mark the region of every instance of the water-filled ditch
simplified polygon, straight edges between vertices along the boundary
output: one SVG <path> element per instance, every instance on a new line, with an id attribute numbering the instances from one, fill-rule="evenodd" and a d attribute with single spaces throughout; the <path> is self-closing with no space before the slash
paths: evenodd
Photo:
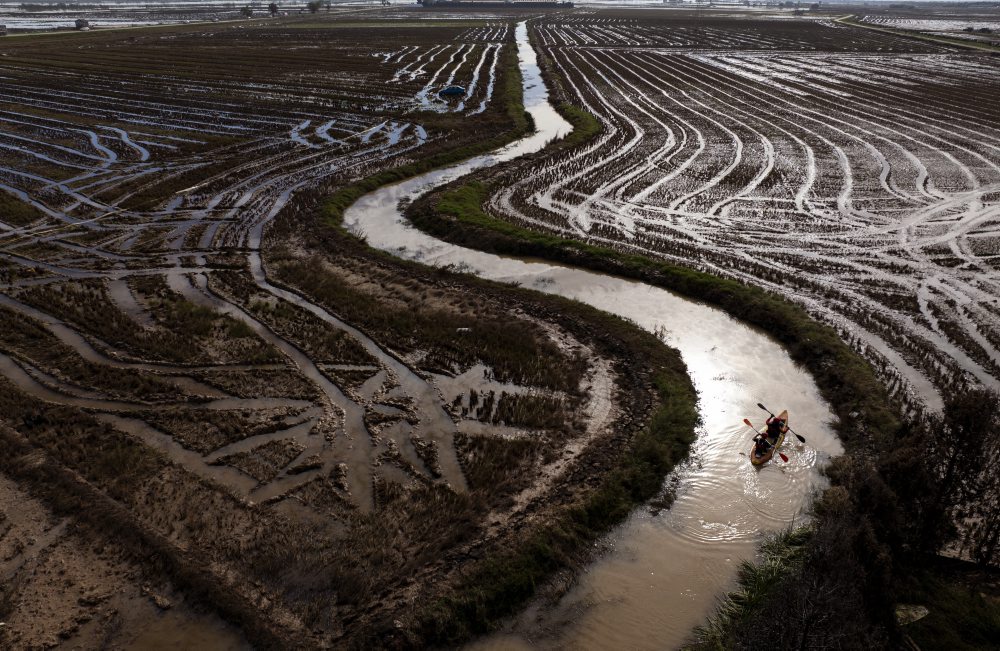
<path id="1" fill-rule="evenodd" d="M 712 611 L 719 596 L 733 586 L 738 561 L 752 557 L 762 536 L 804 516 L 814 492 L 824 484 L 819 469 L 830 456 L 843 451 L 830 426 L 834 417 L 807 372 L 795 364 L 776 342 L 715 309 L 642 283 L 563 266 L 484 253 L 442 242 L 411 227 L 400 212 L 399 204 L 471 172 L 541 149 L 546 143 L 569 132 L 570 126 L 552 109 L 524 24 L 516 29 L 526 108 L 539 131 L 495 152 L 379 190 L 360 199 L 345 213 L 345 225 L 364 235 L 369 244 L 408 259 L 439 266 L 452 265 L 493 281 L 515 282 L 540 291 L 576 299 L 631 320 L 650 331 L 663 333 L 665 340 L 681 352 L 699 394 L 702 425 L 689 462 L 675 472 L 677 498 L 671 509 L 656 514 L 642 507 L 600 543 L 605 550 L 556 604 L 534 604 L 502 633 L 473 644 L 477 648 L 545 647 L 598 648 L 668 648 L 680 645 L 694 627 Z M 744 416 L 761 425 L 766 415 L 755 406 L 759 400 L 774 410 L 789 409 L 791 424 L 808 439 L 808 445 L 789 444 L 783 449 L 790 459 L 755 470 L 746 456 L 752 434 L 742 423 Z"/>

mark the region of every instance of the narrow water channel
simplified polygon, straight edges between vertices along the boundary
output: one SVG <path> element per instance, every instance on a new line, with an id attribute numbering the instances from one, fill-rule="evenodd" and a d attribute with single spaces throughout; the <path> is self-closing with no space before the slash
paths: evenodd
<path id="1" fill-rule="evenodd" d="M 802 518 L 815 491 L 823 485 L 819 467 L 843 449 L 830 428 L 834 415 L 820 397 L 811 377 L 794 363 L 775 341 L 716 310 L 647 285 L 578 269 L 487 254 L 441 242 L 412 228 L 400 213 L 399 204 L 468 173 L 542 148 L 546 143 L 569 132 L 570 126 L 552 109 L 523 21 L 516 31 L 526 106 L 539 131 L 495 152 L 379 190 L 362 198 L 347 211 L 344 223 L 365 237 L 370 245 L 425 264 L 455 266 L 492 280 L 517 283 L 545 292 L 576 299 L 627 318 L 649 330 L 664 333 L 665 341 L 680 350 L 699 393 L 703 423 L 689 462 L 676 472 L 677 500 L 670 509 L 654 515 L 648 508 L 640 508 L 601 543 L 607 550 L 555 605 L 533 605 L 503 632 L 470 645 L 476 649 L 519 648 L 659 649 L 677 647 L 714 608 L 718 597 L 733 585 L 738 561 L 752 557 L 762 536 Z M 759 400 L 774 410 L 789 409 L 791 423 L 809 444 L 785 446 L 789 463 L 777 462 L 755 471 L 746 456 L 752 434 L 741 422 L 745 416 L 759 426 L 766 415 L 755 406 Z"/>

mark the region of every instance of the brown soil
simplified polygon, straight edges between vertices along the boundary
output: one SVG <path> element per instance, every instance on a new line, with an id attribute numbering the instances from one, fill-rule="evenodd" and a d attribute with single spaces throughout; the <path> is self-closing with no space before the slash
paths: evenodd
<path id="1" fill-rule="evenodd" d="M 80 528 L 72 518 L 59 517 L 5 475 L 0 475 L 0 561 L 3 586 L 0 598 L 0 646 L 11 649 L 87 648 L 132 648 L 142 640 L 163 643 L 171 640 L 170 627 L 187 630 L 193 640 L 208 642 L 218 649 L 241 649 L 247 646 L 241 635 L 216 617 L 195 610 L 168 584 L 157 584 L 111 540 Z M 159 631 L 159 637 L 139 631 Z"/>

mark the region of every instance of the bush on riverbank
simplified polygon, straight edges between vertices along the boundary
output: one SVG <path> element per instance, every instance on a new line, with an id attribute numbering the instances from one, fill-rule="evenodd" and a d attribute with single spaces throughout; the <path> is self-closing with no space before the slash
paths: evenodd
<path id="1" fill-rule="evenodd" d="M 784 575 L 801 564 L 805 548 L 812 535 L 812 530 L 806 526 L 795 529 L 790 529 L 768 539 L 760 547 L 761 559 L 755 563 L 745 561 L 740 564 L 738 571 L 739 588 L 731 592 L 724 597 L 716 612 L 704 625 L 697 628 L 696 633 L 701 642 L 699 648 L 714 649 L 730 648 L 733 644 L 732 635 L 738 623 L 759 620 L 763 626 L 770 628 L 770 616 L 762 610 L 762 604 Z"/>

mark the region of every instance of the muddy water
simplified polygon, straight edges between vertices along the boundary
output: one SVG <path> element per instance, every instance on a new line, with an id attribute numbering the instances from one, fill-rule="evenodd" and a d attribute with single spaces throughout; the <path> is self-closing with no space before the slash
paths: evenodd
<path id="1" fill-rule="evenodd" d="M 120 648 L 129 651 L 189 651 L 193 649 L 202 649 L 214 651 L 248 651 L 252 648 L 242 638 L 238 631 L 217 619 L 206 616 L 191 616 L 175 614 L 169 611 L 145 620 L 140 632 L 133 639 L 120 641 Z"/>
<path id="2" fill-rule="evenodd" d="M 843 452 L 830 427 L 833 415 L 820 398 L 812 379 L 772 340 L 720 312 L 644 284 L 565 267 L 486 254 L 440 242 L 408 226 L 398 209 L 399 203 L 474 170 L 536 150 L 570 130 L 569 125 L 552 109 L 522 22 L 516 31 L 525 89 L 525 104 L 540 131 L 496 152 L 377 191 L 359 200 L 347 213 L 344 220 L 373 246 L 432 265 L 453 265 L 492 280 L 514 282 L 546 292 L 573 298 L 623 316 L 661 335 L 681 352 L 699 392 L 703 423 L 689 463 L 675 473 L 677 500 L 670 510 L 656 514 L 642 507 L 602 542 L 607 550 L 554 605 L 534 605 L 502 633 L 471 645 L 480 649 L 524 647 L 609 648 L 668 648 L 678 646 L 712 610 L 719 595 L 733 585 L 738 561 L 752 557 L 761 536 L 802 518 L 813 494 L 824 484 L 818 469 L 830 456 Z M 759 400 L 776 410 L 789 409 L 791 424 L 808 439 L 808 445 L 791 444 L 784 449 L 790 460 L 754 470 L 746 456 L 752 434 L 741 422 L 744 416 L 761 425 L 764 414 L 755 405 Z"/>

